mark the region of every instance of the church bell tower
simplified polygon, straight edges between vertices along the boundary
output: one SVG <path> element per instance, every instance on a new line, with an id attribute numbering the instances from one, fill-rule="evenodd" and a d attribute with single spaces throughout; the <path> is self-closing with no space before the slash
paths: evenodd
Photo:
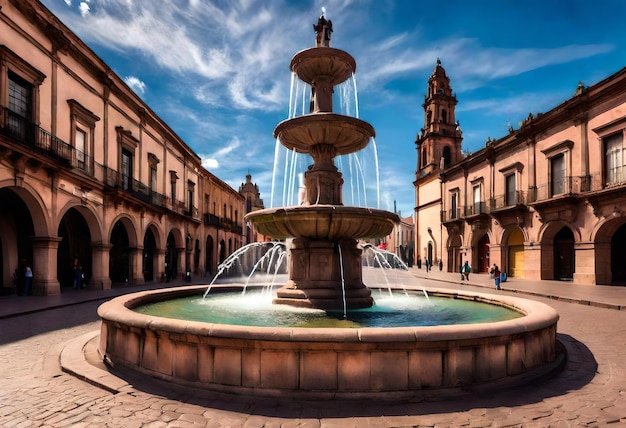
<path id="1" fill-rule="evenodd" d="M 459 124 L 455 116 L 455 107 L 457 103 L 457 99 L 450 86 L 450 80 L 438 58 L 436 65 L 428 81 L 428 91 L 422 106 L 425 112 L 424 121 L 424 126 L 418 134 L 415 142 L 418 154 L 417 180 L 434 172 L 438 172 L 459 161 L 463 158 L 461 149 L 462 135 Z"/>

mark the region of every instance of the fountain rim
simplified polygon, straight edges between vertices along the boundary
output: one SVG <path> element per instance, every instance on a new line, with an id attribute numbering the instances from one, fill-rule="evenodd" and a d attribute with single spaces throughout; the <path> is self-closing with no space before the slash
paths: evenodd
<path id="1" fill-rule="evenodd" d="M 136 312 L 132 309 L 140 305 L 169 299 L 202 295 L 207 285 L 197 285 L 144 291 L 119 296 L 99 305 L 97 312 L 101 319 L 134 327 L 180 334 L 193 334 L 210 337 L 276 341 L 305 342 L 371 343 L 396 342 L 435 342 L 449 340 L 473 340 L 488 337 L 519 334 L 520 332 L 549 327 L 557 322 L 559 318 L 558 311 L 543 303 L 516 297 L 459 290 L 427 288 L 429 295 L 474 301 L 506 307 L 521 313 L 521 317 L 509 320 L 483 323 L 424 326 L 390 327 L 331 328 L 325 327 L 306 328 L 300 327 L 263 327 L 201 322 L 147 315 Z M 214 285 L 212 289 L 218 291 L 241 291 L 245 285 L 227 284 L 229 285 Z M 422 290 L 402 290 L 398 288 L 393 290 L 420 294 Z"/>

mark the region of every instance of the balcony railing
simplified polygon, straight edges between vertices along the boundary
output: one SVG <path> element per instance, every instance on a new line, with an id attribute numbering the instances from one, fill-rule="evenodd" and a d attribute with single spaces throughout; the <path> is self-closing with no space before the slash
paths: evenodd
<path id="1" fill-rule="evenodd" d="M 527 193 L 523 191 L 516 191 L 501 195 L 497 195 L 490 199 L 490 211 L 498 210 L 503 209 L 512 208 L 517 206 L 526 205 L 527 201 Z"/>
<path id="2" fill-rule="evenodd" d="M 591 190 L 591 186 L 592 180 L 591 176 L 582 177 L 574 176 L 569 176 L 558 180 L 554 180 L 550 183 L 544 184 L 528 190 L 528 202 L 537 202 L 564 195 L 577 194 L 587 192 Z"/>
<path id="3" fill-rule="evenodd" d="M 443 222 L 447 222 L 459 219 L 461 218 L 461 211 L 462 211 L 460 207 L 457 207 L 457 208 L 441 211 L 441 221 Z"/>
<path id="4" fill-rule="evenodd" d="M 487 205 L 486 203 L 481 201 L 482 202 L 476 202 L 468 206 L 464 207 L 464 215 L 465 217 L 483 214 L 487 214 L 488 212 Z"/>
<path id="5" fill-rule="evenodd" d="M 219 226 L 220 222 L 220 218 L 217 216 L 209 213 L 205 213 L 204 216 L 204 224 L 207 225 Z"/>

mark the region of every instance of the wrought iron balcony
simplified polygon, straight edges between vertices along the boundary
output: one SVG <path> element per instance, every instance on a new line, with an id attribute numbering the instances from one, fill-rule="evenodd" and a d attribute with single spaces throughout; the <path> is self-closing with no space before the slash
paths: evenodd
<path id="1" fill-rule="evenodd" d="M 498 210 L 504 210 L 508 209 L 524 207 L 527 203 L 527 192 L 521 191 L 515 191 L 502 195 L 498 195 L 490 198 L 490 206 L 489 208 L 491 212 Z"/>
<path id="2" fill-rule="evenodd" d="M 464 208 L 464 217 L 469 217 L 481 215 L 490 213 L 489 212 L 489 211 L 486 203 L 481 201 L 482 202 L 476 202 L 465 207 Z"/>

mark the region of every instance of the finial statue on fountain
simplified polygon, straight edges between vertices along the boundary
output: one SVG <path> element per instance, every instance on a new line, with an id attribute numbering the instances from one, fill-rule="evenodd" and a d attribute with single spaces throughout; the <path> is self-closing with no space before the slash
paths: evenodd
<path id="1" fill-rule="evenodd" d="M 326 20 L 323 13 L 319 18 L 317 24 L 313 24 L 313 27 L 316 32 L 316 47 L 324 46 L 329 48 L 329 43 L 331 38 L 332 28 L 332 20 Z"/>

